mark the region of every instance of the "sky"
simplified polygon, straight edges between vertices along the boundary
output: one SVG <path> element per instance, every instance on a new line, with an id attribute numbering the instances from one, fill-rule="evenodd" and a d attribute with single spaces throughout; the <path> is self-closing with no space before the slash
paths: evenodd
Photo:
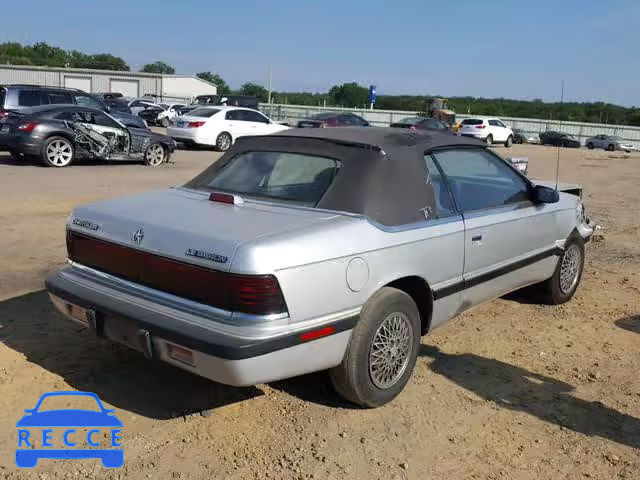
<path id="1" fill-rule="evenodd" d="M 267 86 L 271 67 L 273 90 L 325 92 L 335 84 L 354 81 L 366 86 L 375 83 L 379 94 L 412 94 L 560 100 L 561 80 L 565 81 L 565 101 L 602 101 L 640 107 L 640 0 L 452 0 L 444 1 L 414 0 L 391 1 L 377 0 L 234 0 L 222 2 L 211 0 L 153 0 L 65 1 L 31 0 L 27 3 L 3 2 L 1 42 L 16 41 L 28 45 L 39 41 L 88 53 L 110 53 L 122 57 L 135 70 L 158 59 L 175 66 L 177 73 L 188 74 L 209 70 L 220 74 L 234 89 L 249 81 Z"/>

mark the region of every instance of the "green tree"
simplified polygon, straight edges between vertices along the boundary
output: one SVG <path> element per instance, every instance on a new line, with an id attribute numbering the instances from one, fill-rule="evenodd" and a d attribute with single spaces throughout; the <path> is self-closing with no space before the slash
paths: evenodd
<path id="1" fill-rule="evenodd" d="M 148 73 L 169 74 L 174 74 L 175 70 L 173 66 L 161 61 L 155 61 L 157 62 L 147 64 L 143 66 L 143 68 L 139 71 Z"/>
<path id="2" fill-rule="evenodd" d="M 41 42 L 28 46 L 22 46 L 21 44 L 13 42 L 0 43 L 0 63 L 58 67 L 85 68 L 104 69 L 128 71 L 129 67 L 122 58 L 106 53 L 90 55 L 74 50 L 69 51 Z"/>
<path id="3" fill-rule="evenodd" d="M 228 94 L 232 92 L 229 86 L 221 76 L 215 73 L 208 71 L 200 72 L 196 74 L 197 77 L 202 79 L 217 86 L 218 94 Z"/>
<path id="4" fill-rule="evenodd" d="M 242 85 L 239 92 L 243 95 L 255 96 L 259 102 L 264 102 L 268 101 L 268 90 L 264 87 L 260 85 L 253 83 L 249 82 Z"/>
<path id="5" fill-rule="evenodd" d="M 364 107 L 368 102 L 368 89 L 353 82 L 334 86 L 329 90 L 329 96 L 333 101 L 337 105 L 348 107 Z"/>

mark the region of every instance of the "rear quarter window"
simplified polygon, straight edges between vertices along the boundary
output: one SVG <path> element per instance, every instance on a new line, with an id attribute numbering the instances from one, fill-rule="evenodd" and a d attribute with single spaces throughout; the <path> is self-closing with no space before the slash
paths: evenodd
<path id="1" fill-rule="evenodd" d="M 42 105 L 41 95 L 41 91 L 37 90 L 21 90 L 18 94 L 18 105 L 23 107 L 38 106 Z"/>

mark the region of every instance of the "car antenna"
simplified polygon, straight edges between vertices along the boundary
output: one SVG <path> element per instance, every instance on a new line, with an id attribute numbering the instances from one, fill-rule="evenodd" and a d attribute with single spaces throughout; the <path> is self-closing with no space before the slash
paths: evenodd
<path id="1" fill-rule="evenodd" d="M 560 153 L 560 145 L 558 142 L 557 151 L 556 172 L 556 176 L 555 189 L 557 192 L 559 184 L 559 175 Z M 561 125 L 562 123 L 561 110 L 563 105 L 564 95 L 564 78 L 561 83 L 561 93 L 560 106 L 559 125 L 559 129 L 562 129 Z"/>

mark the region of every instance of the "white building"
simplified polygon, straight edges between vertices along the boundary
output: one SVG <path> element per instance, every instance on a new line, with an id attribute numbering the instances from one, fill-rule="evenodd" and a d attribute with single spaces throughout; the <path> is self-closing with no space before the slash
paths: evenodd
<path id="1" fill-rule="evenodd" d="M 31 66 L 15 65 L 0 65 L 0 85 L 15 84 L 28 84 L 76 88 L 90 93 L 107 92 L 118 92 L 129 97 L 140 97 L 146 95 L 156 96 L 165 101 L 186 101 L 198 95 L 218 93 L 215 85 L 199 78 L 194 76 L 145 73 L 137 72 Z"/>

